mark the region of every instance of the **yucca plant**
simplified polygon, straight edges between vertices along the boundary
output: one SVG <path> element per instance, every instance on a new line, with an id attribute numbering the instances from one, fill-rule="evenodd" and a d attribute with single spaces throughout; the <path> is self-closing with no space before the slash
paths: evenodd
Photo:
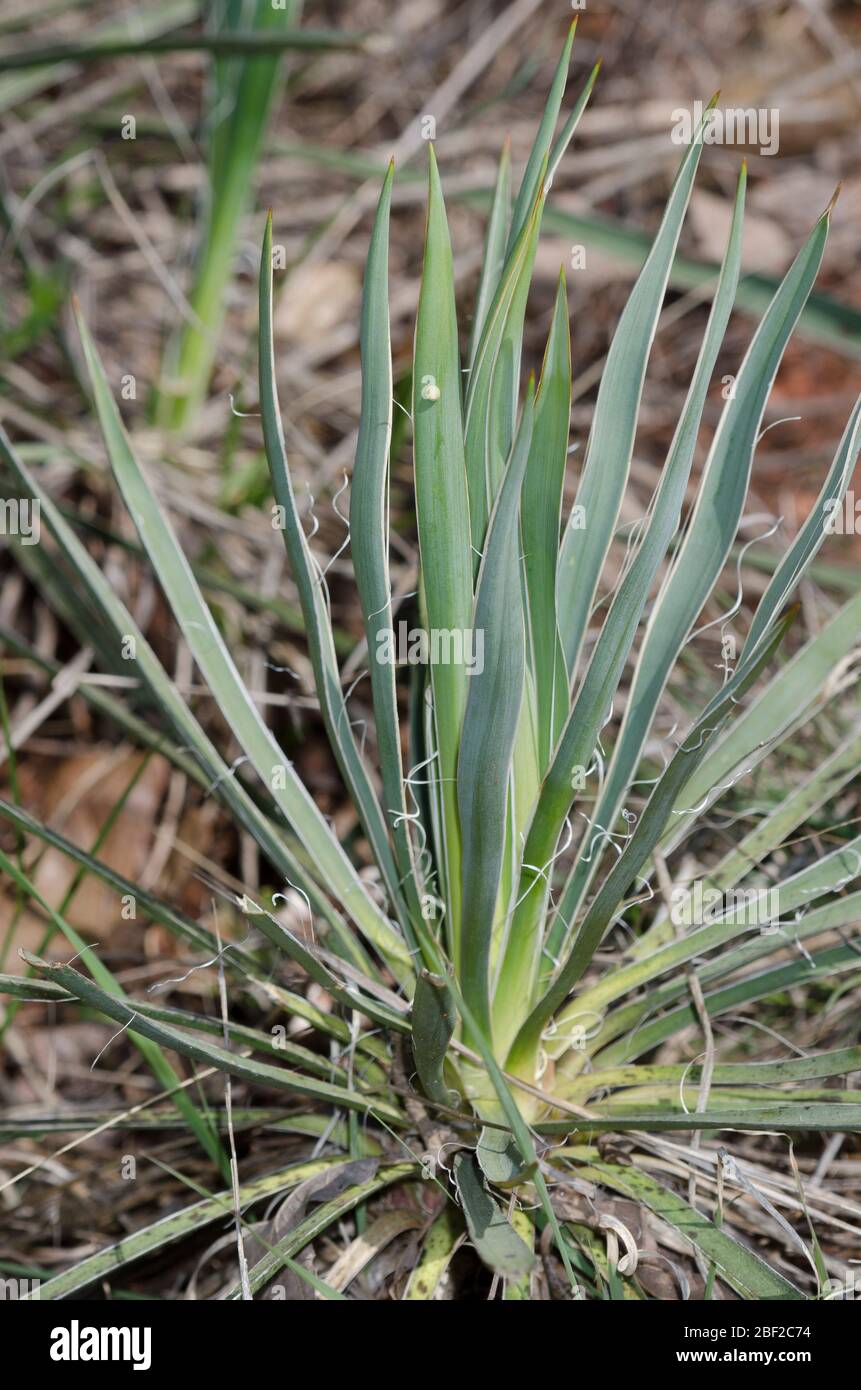
<path id="1" fill-rule="evenodd" d="M 55 545 L 33 571 L 71 629 L 90 641 L 107 670 L 136 673 L 141 698 L 135 710 L 92 688 L 85 697 L 214 795 L 306 906 L 307 932 L 291 928 L 275 905 L 224 892 L 256 935 L 223 951 L 212 933 L 7 802 L 0 810 L 19 832 L 54 845 L 224 969 L 238 997 L 298 1015 L 330 1041 L 329 1057 L 252 1027 L 227 1024 L 231 1047 L 212 1041 L 216 1020 L 125 995 L 89 950 L 73 966 L 28 956 L 29 978 L 3 977 L 4 990 L 24 999 L 77 1002 L 115 1021 L 165 1074 L 164 1048 L 251 1084 L 317 1102 L 312 1112 L 251 1111 L 246 1120 L 329 1137 L 327 1155 L 200 1201 L 48 1280 L 40 1296 L 61 1298 L 233 1209 L 339 1170 L 346 1175 L 299 1225 L 272 1239 L 231 1295 L 261 1291 L 322 1230 L 390 1185 L 434 1176 L 444 1194 L 405 1296 L 433 1298 L 464 1229 L 510 1298 L 528 1298 L 543 1231 L 580 1294 L 641 1297 L 635 1243 L 615 1215 L 602 1213 L 601 1192 L 634 1198 L 695 1249 L 709 1291 L 717 1277 L 747 1299 L 814 1297 L 843 1266 L 776 1218 L 814 1268 L 770 1267 L 733 1228 L 724 1192 L 754 1189 L 744 1171 L 707 1148 L 685 1150 L 700 1190 L 689 1201 L 648 1170 L 664 1131 L 844 1131 L 861 1129 L 861 1095 L 827 1085 L 861 1069 L 859 1045 L 771 1062 L 712 1037 L 711 1018 L 858 970 L 860 894 L 844 892 L 861 871 L 861 838 L 839 833 L 829 851 L 787 868 L 787 839 L 857 774 L 861 741 L 839 699 L 861 616 L 857 596 L 775 670 L 795 609 L 786 605 L 818 549 L 850 479 L 861 441 L 861 401 L 855 406 L 816 502 L 768 580 L 735 656 L 729 626 L 740 605 L 720 598 L 722 670 L 698 663 L 684 726 L 660 738 L 665 685 L 696 647 L 695 623 L 716 597 L 744 508 L 762 417 L 780 361 L 821 265 L 831 208 L 820 217 L 765 312 L 727 395 L 685 526 L 680 525 L 709 386 L 733 305 L 740 264 L 746 171 L 740 173 L 726 252 L 686 400 L 648 511 L 599 603 L 630 468 L 646 367 L 702 149 L 698 139 L 685 149 L 655 241 L 624 309 L 607 356 L 569 517 L 561 524 L 569 441 L 572 371 L 566 284 L 561 277 L 539 379 L 521 387 L 521 351 L 529 286 L 545 198 L 597 77 L 594 70 L 557 135 L 574 31 L 568 38 L 513 206 L 507 153 L 501 161 L 465 364 L 461 361 L 450 243 L 441 184 L 432 148 L 423 272 L 414 339 L 412 429 L 420 571 L 408 720 L 398 704 L 396 619 L 388 570 L 389 475 L 393 398 L 387 259 L 393 168 L 384 179 L 368 250 L 362 318 L 362 408 L 350 506 L 352 556 L 365 633 L 375 723 L 374 762 L 357 740 L 336 658 L 323 565 L 304 532 L 284 444 L 273 347 L 272 216 L 262 240 L 259 311 L 260 410 L 276 510 L 301 603 L 322 721 L 380 877 L 362 876 L 256 707 L 125 431 L 86 325 L 78 319 L 98 417 L 119 488 L 190 650 L 242 753 L 228 765 L 170 679 L 131 614 L 4 434 L 1 458 L 26 496 L 38 500 Z M 824 762 L 788 789 L 776 773 L 768 810 L 719 860 L 702 832 L 710 807 L 827 706 L 836 742 Z M 329 993 L 329 1013 L 279 984 L 273 965 L 282 953 Z M 678 920 L 678 892 L 695 881 L 722 900 L 713 916 Z M 701 1030 L 694 1063 L 651 1061 L 664 1042 Z M 80 948 L 62 913 L 46 907 L 21 865 L 3 856 L 6 872 Z M 186 1099 L 184 1115 L 221 1162 L 219 1130 Z M 603 1134 L 627 1135 L 626 1155 L 605 1148 Z M 774 1202 L 802 1207 L 791 1181 Z"/>

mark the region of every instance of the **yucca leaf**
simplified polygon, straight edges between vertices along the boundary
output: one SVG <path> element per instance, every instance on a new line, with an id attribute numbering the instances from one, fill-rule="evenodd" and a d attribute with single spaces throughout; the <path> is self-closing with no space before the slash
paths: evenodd
<path id="1" fill-rule="evenodd" d="M 333 1198 L 314 1207 L 311 1214 L 268 1250 L 249 1272 L 249 1282 L 252 1293 L 256 1293 L 272 1280 L 285 1266 L 321 1233 L 380 1191 L 418 1175 L 420 1169 L 418 1163 L 402 1162 L 397 1164 L 380 1165 L 375 1174 L 365 1181 L 350 1187 Z M 242 1298 L 241 1288 L 237 1286 L 224 1296 L 230 1301 Z"/>
<path id="2" fill-rule="evenodd" d="M 135 1009 L 140 1016 L 181 1029 L 206 1033 L 222 1039 L 225 1027 L 231 1042 L 282 1059 L 291 1065 L 300 1067 L 335 1084 L 346 1083 L 346 1074 L 340 1064 L 326 1060 L 309 1048 L 273 1034 L 228 1021 L 226 1025 L 217 1017 L 166 1006 L 149 1000 L 135 1002 Z M 27 1002 L 78 1003 L 77 998 L 67 990 L 44 980 L 34 980 L 13 976 L 0 976 L 2 992 Z M 371 1079 L 364 1061 L 356 1065 L 359 1076 L 364 1080 Z M 378 1071 L 373 1078 L 377 1083 L 384 1078 Z"/>
<path id="3" fill-rule="evenodd" d="M 856 465 L 861 444 L 861 397 L 859 397 L 849 418 L 831 466 L 816 500 L 776 570 L 756 609 L 745 643 L 745 651 L 753 647 L 792 591 L 826 538 L 831 521 L 841 505 Z"/>
<path id="4" fill-rule="evenodd" d="M 842 1076 L 861 1070 L 861 1047 L 851 1047 L 812 1055 L 765 1062 L 715 1063 L 710 1073 L 713 1086 L 738 1084 L 755 1087 Z M 569 1101 L 585 1104 L 594 1092 L 631 1087 L 657 1082 L 671 1083 L 676 1089 L 683 1080 L 695 1091 L 699 1084 L 702 1063 L 623 1066 L 594 1071 L 569 1083 L 555 1086 L 555 1092 Z"/>
<path id="5" fill-rule="evenodd" d="M 594 69 L 551 153 L 550 142 L 567 76 L 568 56 L 574 31 L 572 26 L 540 129 L 527 166 L 513 214 L 509 243 L 496 291 L 485 316 L 481 337 L 471 358 L 465 413 L 465 448 L 474 552 L 481 553 L 486 524 L 510 449 L 514 427 L 524 318 L 541 219 L 553 169 L 568 145 L 592 91 L 598 69 Z"/>
<path id="6" fill-rule="evenodd" d="M 638 228 L 617 219 L 594 215 L 577 215 L 551 204 L 545 214 L 545 230 L 572 243 L 583 244 L 588 252 L 590 247 L 619 265 L 628 265 L 639 271 L 649 251 L 650 237 Z M 798 337 L 807 342 L 823 345 L 851 360 L 861 358 L 861 313 L 850 305 L 823 291 L 814 291 L 808 299 L 798 323 Z M 779 285 L 779 277 L 753 272 L 743 275 L 738 283 L 737 310 L 758 320 L 768 307 Z M 670 287 L 681 292 L 702 292 L 712 283 L 718 266 L 676 255 L 670 277 Z M 461 196 L 471 204 L 486 208 L 490 193 L 468 191 Z"/>
<path id="7" fill-rule="evenodd" d="M 675 808 L 678 818 L 689 824 L 685 811 L 702 803 L 716 785 L 724 783 L 740 765 L 753 767 L 811 705 L 827 683 L 838 663 L 846 657 L 856 643 L 861 619 L 861 597 L 860 593 L 840 609 L 833 619 L 788 661 L 750 705 L 714 744 L 704 762 L 681 791 Z M 666 843 L 676 843 L 679 834 L 670 827 Z"/>
<path id="8" fill-rule="evenodd" d="M 152 920 L 161 923 L 177 936 L 196 948 L 212 956 L 218 951 L 216 937 L 212 932 L 162 901 L 158 897 L 76 845 L 58 832 L 36 820 L 20 808 L 0 798 L 0 815 L 19 830 L 35 836 L 72 859 L 121 895 L 125 895 L 133 899 L 136 907 Z M 253 975 L 260 969 L 242 945 L 231 945 L 225 960 L 225 965 Z"/>
<path id="9" fill-rule="evenodd" d="M 861 1129 L 861 1105 L 848 1103 L 820 1104 L 800 1100 L 781 1104 L 745 1104 L 743 1108 L 719 1107 L 704 1111 L 645 1109 L 628 1110 L 616 1109 L 605 1115 L 590 1112 L 590 1119 L 581 1122 L 583 1129 L 597 1133 L 617 1131 L 642 1130 L 654 1132 L 700 1130 L 706 1131 L 741 1130 L 764 1131 L 778 1133 L 785 1130 L 856 1133 Z M 538 1126 L 542 1132 L 565 1134 L 571 1131 L 571 1118 Z"/>
<path id="10" fill-rule="evenodd" d="M 578 997 L 577 1009 L 600 1010 L 609 1002 L 661 975 L 678 969 L 680 965 L 753 930 L 758 932 L 771 920 L 768 908 L 772 892 L 778 897 L 780 918 L 861 876 L 861 836 L 778 884 L 751 890 L 751 897 L 743 905 L 728 910 L 712 923 L 686 931 L 682 937 L 611 973 L 607 978 Z M 782 941 L 778 934 L 753 943 L 757 956 L 786 944 L 789 931 Z M 835 905 L 836 912 L 852 921 L 853 904 L 842 898 Z M 718 964 L 716 959 L 704 967 L 703 978 Z"/>
<path id="11" fill-rule="evenodd" d="M 723 890 L 730 888 L 784 841 L 799 826 L 836 795 L 861 769 L 861 731 L 857 730 L 839 744 L 831 754 L 793 789 L 772 811 L 763 816 L 739 842 L 705 877 L 706 882 Z"/>
<path id="12" fill-rule="evenodd" d="M 451 247 L 436 158 L 431 146 L 425 252 L 416 326 L 413 365 L 413 405 L 415 496 L 423 598 L 430 638 L 443 635 L 464 637 L 470 626 L 473 599 L 469 507 L 464 452 L 460 368 Z M 460 931 L 461 858 L 456 785 L 458 747 L 467 694 L 468 677 L 463 664 L 435 660 L 432 640 L 430 670 L 437 758 L 428 773 L 439 784 L 441 852 L 447 906 L 446 925 L 451 956 L 458 958 Z"/>
<path id="13" fill-rule="evenodd" d="M 413 1270 L 403 1298 L 409 1301 L 426 1301 L 434 1299 L 463 1234 L 463 1226 L 454 1207 L 446 1205 L 432 1223 L 423 1244 L 420 1258 Z"/>
<path id="14" fill-rule="evenodd" d="M 739 981 L 708 992 L 704 996 L 705 1009 L 712 1017 L 746 1004 L 766 999 L 800 983 L 808 986 L 847 970 L 857 970 L 861 937 L 847 938 L 846 943 L 817 952 L 810 959 L 800 958 L 745 977 Z M 650 1052 L 663 1041 L 686 1027 L 699 1025 L 694 1004 L 682 1004 L 653 1019 L 642 1020 L 657 1004 L 654 994 L 644 1002 L 626 1006 L 609 1015 L 591 1048 L 600 1066 L 613 1066 Z"/>
<path id="15" fill-rule="evenodd" d="M 407 1006 L 387 989 L 349 962 L 327 952 L 313 941 L 307 943 L 271 912 L 245 894 L 240 898 L 234 898 L 235 905 L 272 944 L 298 963 L 309 977 L 330 994 L 350 1012 L 358 1010 L 383 1027 L 408 1033 Z"/>
<path id="16" fill-rule="evenodd" d="M 573 1286 L 576 1281 L 568 1252 L 540 1165 L 532 1131 L 515 1099 L 510 1085 L 497 1060 L 493 1049 L 485 1037 L 476 1017 L 471 1011 L 458 985 L 456 978 L 451 978 L 449 985 L 466 1030 L 475 1041 L 475 1047 L 485 1071 L 474 1074 L 471 1084 L 482 1111 L 489 1112 L 495 1099 L 495 1115 L 504 1118 L 510 1130 L 513 1142 L 523 1162 L 523 1168 L 530 1173 L 543 1214 L 551 1230 L 569 1282 Z"/>
<path id="17" fill-rule="evenodd" d="M 219 1219 L 229 1218 L 235 1210 L 235 1193 L 228 1190 L 163 1217 L 91 1256 L 41 1284 L 38 1294 L 39 1300 L 58 1301 L 68 1297 L 100 1279 L 108 1279 L 121 1268 L 146 1255 L 157 1252 Z M 239 1187 L 239 1205 L 243 1209 L 262 1199 L 271 1199 L 297 1186 L 302 1182 L 336 1165 L 338 1158 L 326 1157 L 293 1165 L 243 1184 Z"/>
<path id="18" fill-rule="evenodd" d="M 421 1086 L 428 1098 L 444 1105 L 452 1104 L 452 1094 L 444 1079 L 444 1066 L 448 1048 L 456 1024 L 456 1013 L 445 979 L 422 970 L 417 980 L 411 1011 L 412 1049 Z"/>
<path id="19" fill-rule="evenodd" d="M 592 69 L 586 82 L 571 111 L 564 121 L 562 128 L 550 151 L 548 169 L 548 177 L 551 182 L 555 173 L 575 132 L 578 124 L 588 102 L 602 66 L 602 60 L 599 59 Z"/>
<path id="20" fill-rule="evenodd" d="M 70 966 L 48 962 L 24 951 L 26 962 L 47 979 L 59 984 L 82 1003 L 113 1019 L 131 1033 L 252 1084 L 289 1091 L 365 1113 L 377 1113 L 390 1124 L 400 1122 L 400 1110 L 376 1096 L 313 1078 L 299 1072 L 235 1054 L 198 1037 L 190 1037 L 170 1025 L 142 1016 L 133 1003 L 113 995 Z"/>
<path id="21" fill-rule="evenodd" d="M 470 341 L 469 364 L 472 368 L 491 304 L 496 293 L 503 267 L 511 213 L 511 149 L 510 138 L 505 138 L 498 168 L 497 177 L 489 213 Z"/>
<path id="22" fill-rule="evenodd" d="M 782 1275 L 769 1267 L 760 1257 L 647 1173 L 635 1168 L 596 1161 L 589 1165 L 589 1174 L 593 1179 L 632 1200 L 641 1202 L 672 1227 L 713 1263 L 726 1282 L 744 1298 L 756 1300 L 804 1300 L 804 1294 Z"/>
<path id="23" fill-rule="evenodd" d="M 802 943 L 830 931 L 845 936 L 845 929 L 852 929 L 857 925 L 861 908 L 861 893 L 855 892 L 835 899 L 825 905 L 806 910 L 797 908 L 792 919 L 781 923 L 777 930 L 769 931 L 757 929 L 741 944 L 720 953 L 704 964 L 696 966 L 695 973 L 701 985 L 712 985 L 769 956 L 781 954 L 794 946 L 802 950 Z M 684 997 L 688 983 L 680 984 L 680 976 L 649 988 L 647 1002 L 651 1013 Z M 855 867 L 855 861 L 850 858 L 848 866 L 838 861 L 833 882 L 839 888 Z"/>
<path id="24" fill-rule="evenodd" d="M 561 272 L 536 400 L 533 442 L 523 486 L 521 526 L 527 596 L 528 644 L 536 694 L 539 772 L 545 772 L 569 708 L 567 670 L 557 622 L 556 587 L 563 488 L 567 459 L 571 398 L 571 347 L 565 279 Z"/>
<path id="25" fill-rule="evenodd" d="M 510 1186 L 524 1180 L 529 1176 L 512 1135 L 508 1131 L 494 1127 L 484 1126 L 474 1153 L 479 1166 L 487 1181 L 495 1186 Z"/>
<path id="26" fill-rule="evenodd" d="M 483 552 L 488 519 L 494 503 L 512 443 L 520 349 L 527 296 L 537 244 L 544 198 L 542 189 L 505 265 L 497 290 L 487 314 L 483 331 L 468 378 L 464 424 L 464 447 L 469 499 L 473 557 L 473 567 L 476 571 Z"/>
<path id="27" fill-rule="evenodd" d="M 546 164 L 549 160 L 553 138 L 568 78 L 571 55 L 577 24 L 576 17 L 570 25 L 560 58 L 556 68 L 540 123 L 534 139 L 520 185 L 512 214 L 505 259 L 509 259 L 519 236 L 530 215 L 546 173 Z"/>
<path id="28" fill-rule="evenodd" d="M 464 1212 L 471 1241 L 485 1264 L 499 1274 L 507 1278 L 516 1278 L 530 1270 L 534 1264 L 534 1256 L 528 1246 L 515 1231 L 487 1190 L 478 1166 L 472 1156 L 461 1151 L 454 1157 L 454 1174 L 458 1195 Z"/>
<path id="29" fill-rule="evenodd" d="M 456 962 L 464 996 L 488 1038 L 491 1034 L 491 947 L 504 850 L 510 774 L 525 675 L 524 636 L 519 560 L 520 497 L 532 440 L 534 413 L 534 385 L 530 383 L 517 436 L 489 525 L 477 586 L 473 630 L 482 639 L 483 663 L 471 671 L 457 773 L 458 806 L 463 848 L 463 919 L 460 954 Z"/>
<path id="30" fill-rule="evenodd" d="M 386 817 L 393 834 L 397 864 L 407 903 L 415 919 L 420 915 L 419 892 L 408 832 L 394 663 L 383 659 L 382 643 L 393 628 L 389 566 L 389 454 L 391 438 L 393 392 L 388 297 L 388 249 L 389 219 L 394 166 L 392 162 L 381 191 L 366 263 L 361 325 L 362 402 L 350 501 L 351 545 L 356 582 L 363 611 Z"/>

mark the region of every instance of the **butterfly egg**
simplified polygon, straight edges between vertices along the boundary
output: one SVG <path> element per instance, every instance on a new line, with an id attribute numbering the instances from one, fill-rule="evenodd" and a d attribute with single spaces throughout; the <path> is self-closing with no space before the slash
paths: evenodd
<path id="1" fill-rule="evenodd" d="M 432 376 L 423 378 L 421 393 L 422 398 L 429 401 L 435 401 L 439 399 L 441 394 L 440 389 Z"/>

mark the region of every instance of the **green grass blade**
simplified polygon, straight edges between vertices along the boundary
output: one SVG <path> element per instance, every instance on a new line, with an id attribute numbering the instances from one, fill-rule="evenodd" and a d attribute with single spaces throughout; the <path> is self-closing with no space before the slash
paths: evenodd
<path id="1" fill-rule="evenodd" d="M 249 57 L 274 56 L 286 51 L 317 52 L 348 50 L 360 47 L 367 37 L 361 32 L 333 29 L 296 28 L 270 33 L 251 30 L 220 34 L 180 33 L 144 38 L 98 38 L 85 43 L 71 41 L 16 49 L 0 53 L 0 72 L 16 71 L 68 62 L 97 62 L 119 57 L 147 57 L 178 52 L 199 52 Z"/>
<path id="2" fill-rule="evenodd" d="M 5 78 L 0 87 L 0 112 L 10 111 L 59 82 L 75 76 L 76 69 L 69 63 L 50 64 L 36 68 L 27 67 Z M 199 11 L 198 0 L 156 0 L 134 14 L 136 38 L 143 42 L 156 41 L 163 35 L 196 21 Z M 92 33 L 97 42 L 126 41 L 130 31 L 130 15 L 122 12 L 119 20 L 112 17 L 100 23 L 93 24 Z M 14 54 L 24 51 L 16 43 Z"/>
<path id="3" fill-rule="evenodd" d="M 216 61 L 213 116 L 217 124 L 211 135 L 209 166 L 210 192 L 194 283 L 188 299 L 196 321 L 185 323 L 167 347 L 154 411 L 159 426 L 178 431 L 187 429 L 206 394 L 216 352 L 241 219 L 249 200 L 251 183 L 276 92 L 281 64 L 279 52 Z M 287 0 L 282 8 L 275 8 L 269 0 L 253 0 L 253 27 L 262 35 L 276 36 L 293 30 L 301 12 L 301 0 Z M 220 37 L 229 41 L 243 20 L 244 10 L 226 7 Z"/>

